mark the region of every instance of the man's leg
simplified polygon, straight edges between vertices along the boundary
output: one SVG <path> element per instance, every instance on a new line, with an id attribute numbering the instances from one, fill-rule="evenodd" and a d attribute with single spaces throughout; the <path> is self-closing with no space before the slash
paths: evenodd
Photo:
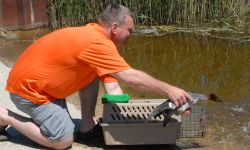
<path id="1" fill-rule="evenodd" d="M 0 125 L 10 125 L 20 132 L 26 136 L 30 139 L 44 146 L 56 149 L 64 149 L 70 146 L 73 142 L 73 137 L 70 138 L 66 140 L 60 141 L 55 141 L 57 142 L 51 141 L 41 133 L 40 129 L 31 119 L 27 118 L 24 117 L 0 107 Z"/>
<path id="2" fill-rule="evenodd" d="M 95 116 L 95 108 L 97 100 L 99 88 L 99 79 L 97 79 L 93 81 L 84 88 L 79 91 L 79 94 L 81 102 L 81 110 L 82 120 L 80 128 L 80 132 L 84 132 L 88 131 L 94 127 L 97 122 Z"/>
<path id="3" fill-rule="evenodd" d="M 34 141 L 44 146 L 56 149 L 63 149 L 68 147 L 72 144 L 73 140 L 73 135 L 74 125 L 71 121 L 71 119 L 66 109 L 66 105 L 65 101 L 59 100 L 49 104 L 45 105 L 37 105 L 33 104 L 29 101 L 23 98 L 13 94 L 9 94 L 11 95 L 11 99 L 19 110 L 20 110 L 32 117 L 32 119 L 26 118 L 17 114 L 0 107 L 0 125 L 4 126 L 5 125 L 10 125 L 29 138 Z"/>

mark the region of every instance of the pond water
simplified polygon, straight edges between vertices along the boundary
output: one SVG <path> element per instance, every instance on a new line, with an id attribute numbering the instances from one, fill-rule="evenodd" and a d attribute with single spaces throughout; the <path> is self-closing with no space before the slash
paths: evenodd
<path id="1" fill-rule="evenodd" d="M 199 142 L 205 145 L 215 145 L 222 146 L 223 149 L 234 149 L 232 146 L 244 149 L 250 149 L 250 62 L 250 43 L 240 43 L 233 41 L 188 33 L 175 33 L 162 36 L 140 36 L 134 37 L 126 48 L 121 51 L 126 60 L 135 68 L 143 70 L 156 77 L 162 80 L 180 87 L 188 91 L 207 94 L 210 93 L 215 93 L 223 99 L 225 103 L 217 103 L 209 102 L 206 115 L 207 117 L 207 136 Z M 134 97 L 143 98 L 163 98 L 155 95 L 139 92 L 129 89 L 125 87 L 125 91 Z M 215 146 L 215 149 L 221 149 L 221 147 L 219 148 Z M 194 142 L 192 143 L 195 145 L 198 143 Z"/>
<path id="2" fill-rule="evenodd" d="M 163 36 L 135 36 L 131 39 L 126 47 L 120 50 L 121 54 L 133 68 L 142 70 L 159 79 L 182 88 L 188 91 L 206 94 L 215 93 L 224 100 L 224 103 L 217 103 L 209 102 L 207 108 L 207 135 L 202 139 L 194 139 L 180 140 L 180 144 L 184 147 L 195 147 L 195 145 L 207 147 L 215 147 L 211 149 L 229 149 L 233 146 L 243 149 L 250 149 L 250 60 L 250 43 L 238 43 L 235 41 L 211 37 L 190 33 L 170 33 Z M 35 40 L 50 30 L 38 29 L 38 30 L 15 32 L 19 39 L 15 40 L 0 39 L 0 61 L 9 67 L 11 67 L 15 61 L 25 48 Z M 136 91 L 121 83 L 124 92 L 129 94 L 133 98 L 166 98 L 160 96 Z M 75 105 L 79 105 L 77 94 L 69 97 L 70 101 Z M 97 108 L 97 115 L 101 115 L 102 111 L 102 106 L 99 101 Z M 102 86 L 101 89 L 99 96 L 104 92 Z"/>

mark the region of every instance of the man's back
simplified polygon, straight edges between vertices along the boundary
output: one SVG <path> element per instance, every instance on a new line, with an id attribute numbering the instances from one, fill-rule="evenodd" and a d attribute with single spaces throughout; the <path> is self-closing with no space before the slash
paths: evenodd
<path id="1" fill-rule="evenodd" d="M 17 61 L 9 76 L 7 90 L 14 93 L 30 99 L 35 103 L 47 103 L 54 100 L 56 98 L 62 98 L 67 96 L 80 89 L 97 77 L 96 70 L 85 61 L 89 56 L 92 59 L 97 59 L 98 64 L 98 58 L 91 56 L 106 50 L 101 46 L 104 45 L 109 45 L 110 50 L 116 50 L 116 48 L 112 41 L 106 36 L 103 28 L 97 24 L 89 24 L 83 27 L 71 27 L 55 31 L 43 37 L 36 41 L 29 47 L 26 50 Z M 99 48 L 98 45 L 101 45 Z"/>

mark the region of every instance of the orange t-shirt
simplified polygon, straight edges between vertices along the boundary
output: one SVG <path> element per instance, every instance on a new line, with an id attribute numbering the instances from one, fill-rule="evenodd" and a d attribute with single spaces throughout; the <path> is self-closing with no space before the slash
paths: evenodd
<path id="1" fill-rule="evenodd" d="M 17 61 L 10 73 L 8 78 L 6 90 L 23 97 L 31 101 L 36 104 L 45 104 L 57 99 L 66 97 L 79 90 L 98 77 L 104 82 L 112 82 L 117 81 L 110 74 L 131 68 L 120 55 L 115 45 L 107 35 L 102 27 L 95 23 L 91 23 L 81 27 L 69 27 L 55 31 L 40 38 L 27 48 Z"/>

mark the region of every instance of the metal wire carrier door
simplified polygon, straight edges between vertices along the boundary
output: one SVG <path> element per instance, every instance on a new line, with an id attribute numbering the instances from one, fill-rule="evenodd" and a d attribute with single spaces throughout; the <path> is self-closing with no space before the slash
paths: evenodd
<path id="1" fill-rule="evenodd" d="M 204 137 L 206 133 L 206 125 L 205 106 L 193 106 L 192 109 L 192 113 L 189 115 L 183 115 L 181 121 L 182 119 L 181 130 L 180 137 L 183 138 L 195 138 Z"/>

